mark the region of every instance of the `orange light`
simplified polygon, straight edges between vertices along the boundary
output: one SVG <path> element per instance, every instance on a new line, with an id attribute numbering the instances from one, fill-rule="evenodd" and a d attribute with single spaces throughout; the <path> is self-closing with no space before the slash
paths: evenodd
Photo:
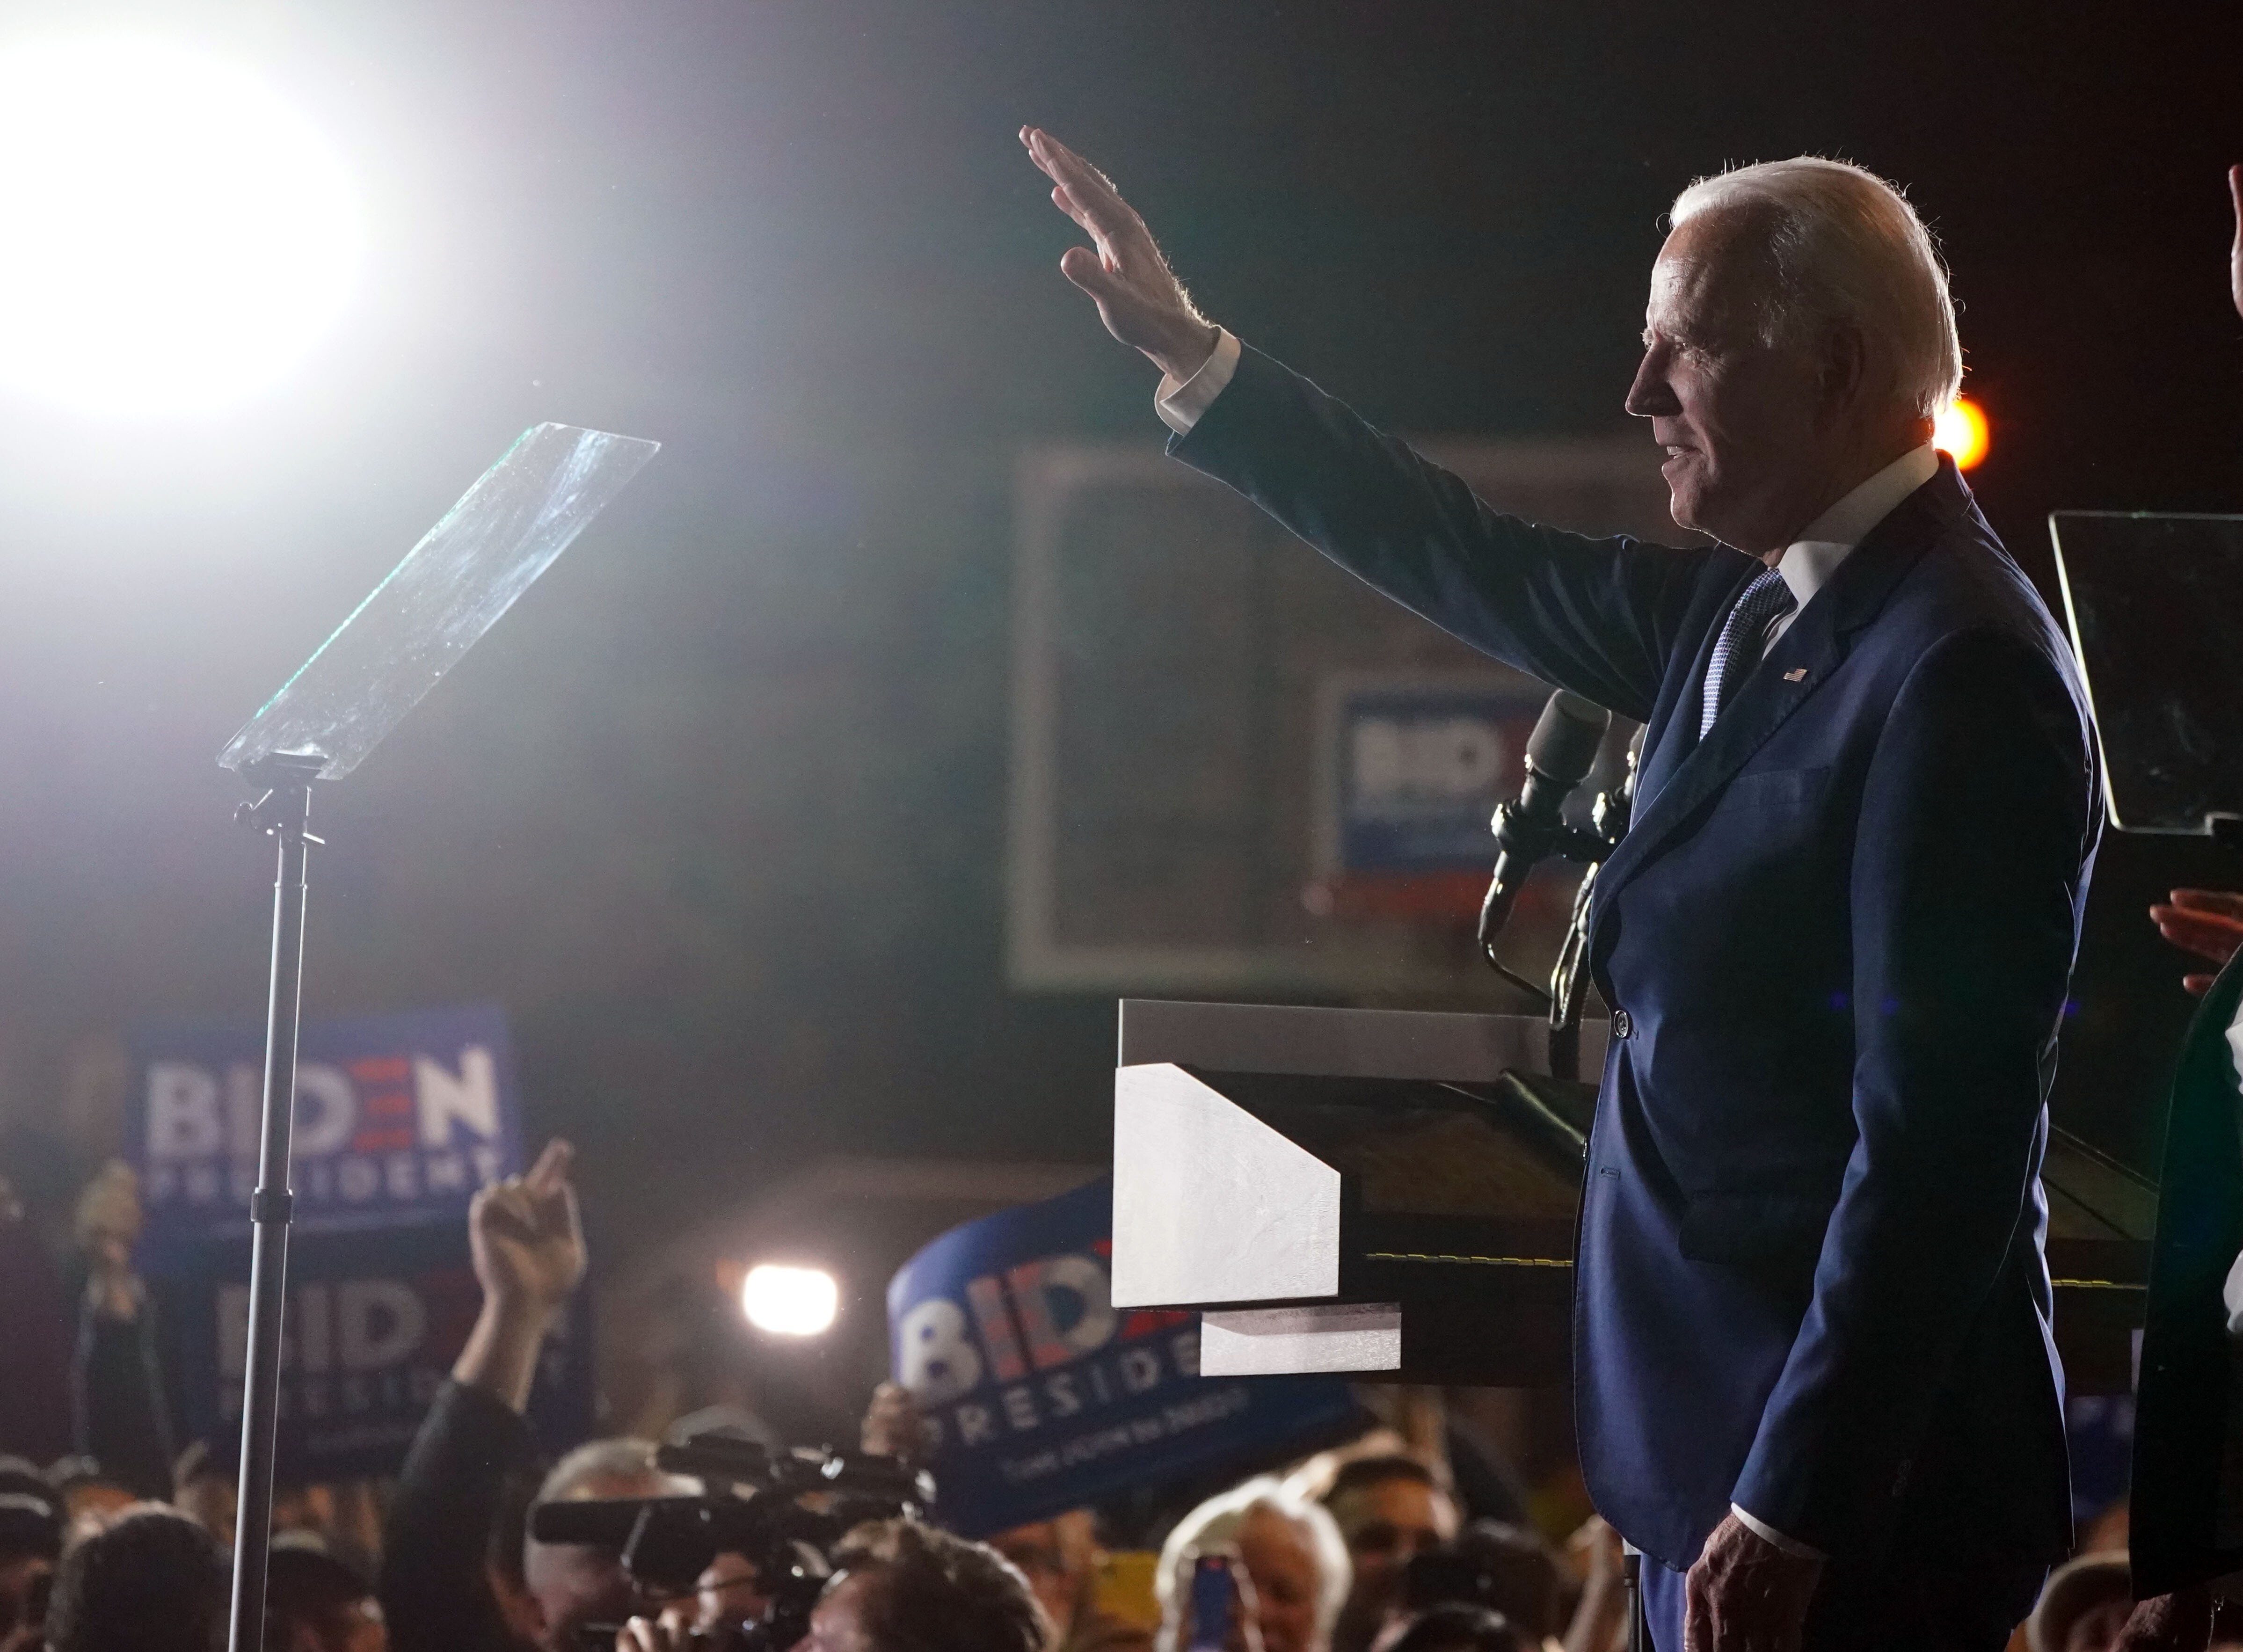
<path id="1" fill-rule="evenodd" d="M 1950 455 L 1959 470 L 1970 470 L 1984 458 L 1989 446 L 1989 426 L 1984 412 L 1972 401 L 1960 397 L 1935 418 L 1934 445 Z"/>

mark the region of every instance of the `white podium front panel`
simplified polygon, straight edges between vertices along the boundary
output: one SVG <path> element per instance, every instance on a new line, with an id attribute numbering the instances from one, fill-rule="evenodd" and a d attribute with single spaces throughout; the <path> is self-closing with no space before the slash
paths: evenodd
<path id="1" fill-rule="evenodd" d="M 1333 1296 L 1338 1290 L 1341 1175 L 1335 1170 L 1175 1065 L 1163 1062 L 1122 1068 L 1116 1073 L 1112 1300 L 1117 1307 L 1162 1306 Z"/>

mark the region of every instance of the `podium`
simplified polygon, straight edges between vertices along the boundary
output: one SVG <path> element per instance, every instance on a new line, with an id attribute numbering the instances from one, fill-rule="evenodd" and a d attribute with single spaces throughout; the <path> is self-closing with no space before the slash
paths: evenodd
<path id="1" fill-rule="evenodd" d="M 1122 1000 L 1115 1089 L 1112 1300 L 1118 1308 L 1190 1308 L 1202 1311 L 1201 1368 L 1209 1375 L 1337 1372 L 1371 1380 L 1501 1386 L 1560 1386 L 1570 1381 L 1572 1259 L 1593 1087 L 1549 1076 L 1547 1026 L 1539 1017 Z M 2145 1298 L 2156 1193 L 2145 1181 L 2064 1131 L 2056 1131 L 2043 1170 L 2051 1214 L 2047 1252 L 2056 1286 L 2056 1333 L 2072 1392 L 2127 1392 Z M 1601 1069 L 1606 1029 L 1597 1022 L 1581 1029 L 1580 1070 Z"/>

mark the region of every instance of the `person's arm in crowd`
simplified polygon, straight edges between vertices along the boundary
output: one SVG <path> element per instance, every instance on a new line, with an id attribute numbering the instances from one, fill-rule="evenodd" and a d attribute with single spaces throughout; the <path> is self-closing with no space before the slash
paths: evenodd
<path id="1" fill-rule="evenodd" d="M 569 1170 L 573 1150 L 559 1141 L 549 1143 L 529 1174 L 479 1191 L 468 1214 L 472 1258 L 484 1298 L 475 1325 L 412 1446 L 398 1481 L 387 1524 L 379 1592 L 393 1652 L 453 1652 L 508 1645 L 510 1636 L 485 1569 L 489 1537 L 508 1475 L 525 1470 L 535 1454 L 523 1413 L 543 1342 L 583 1275 L 587 1258 Z"/>
<path id="2" fill-rule="evenodd" d="M 171 1495 L 173 1449 L 152 1310 L 145 1284 L 133 1266 L 132 1251 L 144 1224 L 137 1177 L 128 1165 L 113 1161 L 80 1194 L 73 1229 L 86 1270 L 72 1367 L 73 1449 L 101 1464 L 104 1475 L 145 1498 L 161 1500 Z"/>
<path id="3" fill-rule="evenodd" d="M 1738 556 L 1721 550 L 1678 550 L 1560 532 L 1490 510 L 1465 483 L 1256 350 L 1241 347 L 1197 311 L 1139 217 L 1097 169 L 1045 132 L 1027 127 L 1020 135 L 1034 161 L 1054 181 L 1053 201 L 1092 238 L 1095 247 L 1073 247 L 1061 258 L 1061 272 L 1093 300 L 1109 332 L 1163 369 L 1163 417 L 1189 431 L 1170 442 L 1171 455 L 1235 489 L 1352 573 L 1477 649 L 1640 721 L 1649 717 L 1669 652 L 1709 558 Z M 1211 397 L 1202 390 L 1209 374 L 1221 382 Z"/>
<path id="4" fill-rule="evenodd" d="M 1600 1517 L 1592 1515 L 1568 1541 L 1568 1548 L 1586 1567 L 1582 1593 L 1563 1637 L 1563 1652 L 1610 1652 L 1625 1641 L 1629 1596 L 1624 1573 L 1624 1556 L 1620 1535 Z"/>

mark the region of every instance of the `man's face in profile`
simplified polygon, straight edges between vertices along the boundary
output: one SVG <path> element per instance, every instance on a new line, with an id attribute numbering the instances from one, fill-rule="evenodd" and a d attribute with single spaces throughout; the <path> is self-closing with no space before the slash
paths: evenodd
<path id="1" fill-rule="evenodd" d="M 1669 237 L 1653 271 L 1641 364 L 1627 397 L 1627 410 L 1652 421 L 1654 438 L 1667 454 L 1663 469 L 1675 522 L 1757 556 L 1782 548 L 1820 508 L 1830 416 L 1819 365 L 1809 353 L 1764 343 L 1764 323 L 1774 296 L 1774 269 L 1750 215 L 1719 208 L 1687 220 Z"/>

